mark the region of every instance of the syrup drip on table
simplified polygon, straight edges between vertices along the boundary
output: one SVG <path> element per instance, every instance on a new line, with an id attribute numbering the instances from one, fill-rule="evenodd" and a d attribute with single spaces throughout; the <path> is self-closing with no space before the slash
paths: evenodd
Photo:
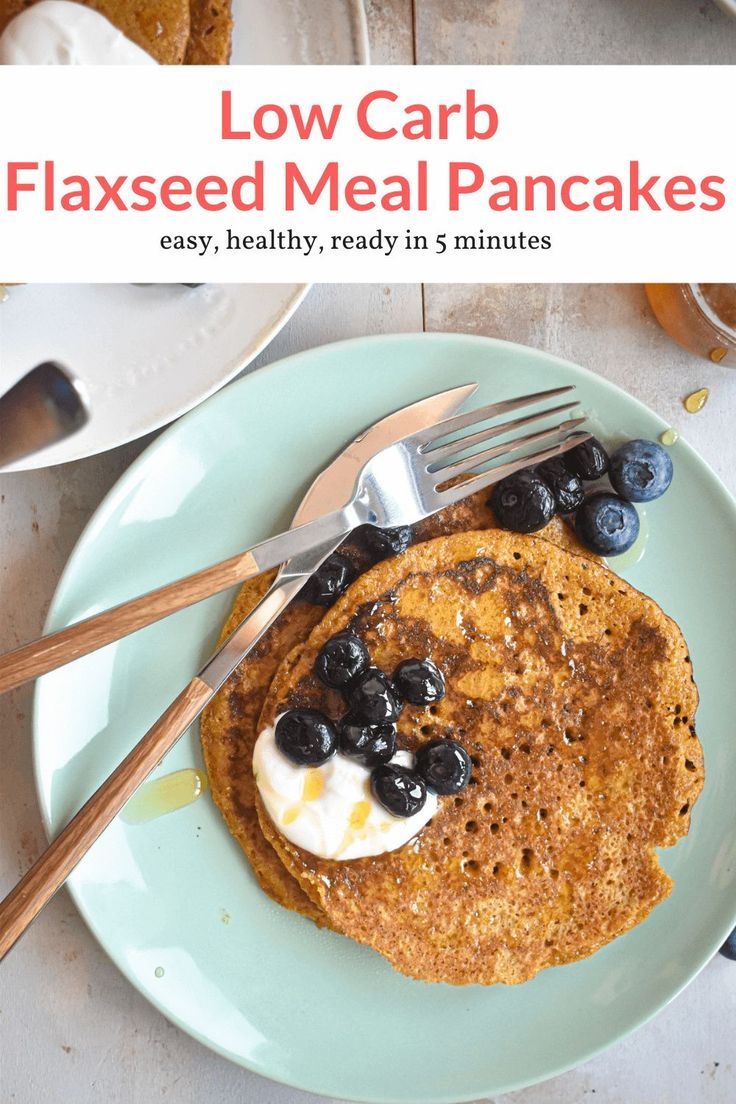
<path id="1" fill-rule="evenodd" d="M 702 410 L 708 400 L 710 393 L 709 388 L 701 388 L 687 396 L 683 401 L 683 405 L 688 412 L 693 414 Z"/>
<path id="2" fill-rule="evenodd" d="M 207 777 L 204 771 L 194 768 L 185 768 L 144 783 L 128 802 L 122 813 L 122 819 L 131 824 L 141 824 L 172 812 L 191 804 L 201 796 L 207 788 Z"/>

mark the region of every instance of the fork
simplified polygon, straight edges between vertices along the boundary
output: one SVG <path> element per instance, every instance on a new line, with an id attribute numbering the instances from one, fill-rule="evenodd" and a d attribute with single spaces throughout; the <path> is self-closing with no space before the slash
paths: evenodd
<path id="1" fill-rule="evenodd" d="M 487 405 L 443 420 L 428 428 L 411 434 L 376 452 L 359 471 L 352 496 L 340 509 L 266 540 L 237 555 L 0 656 L 0 694 L 8 690 L 206 598 L 313 549 L 340 543 L 352 530 L 365 523 L 388 528 L 412 524 L 517 471 L 560 454 L 587 438 L 579 434 L 511 460 L 509 456 L 575 430 L 585 419 L 580 417 L 466 454 L 467 450 L 524 428 L 542 420 L 571 412 L 577 403 L 571 402 L 519 417 L 443 442 L 447 437 L 533 404 L 574 391 L 569 385 Z M 445 486 L 450 480 L 474 472 L 478 473 L 458 485 Z M 477 471 L 493 461 L 503 461 L 487 470 Z"/>
<path id="2" fill-rule="evenodd" d="M 254 546 L 239 557 L 243 564 L 243 579 L 262 572 L 280 561 L 314 549 L 325 554 L 335 540 L 360 524 L 377 524 L 386 527 L 412 524 L 522 468 L 550 459 L 586 440 L 590 434 L 574 432 L 585 418 L 570 418 L 553 427 L 528 433 L 474 452 L 468 450 L 547 418 L 570 412 L 576 404 L 568 403 L 444 441 L 447 437 L 473 427 L 502 411 L 508 413 L 550 396 L 549 392 L 484 407 L 448 418 L 427 429 L 416 432 L 375 453 L 359 471 L 353 495 L 342 509 Z M 0 958 L 4 957 L 139 786 L 192 723 L 239 663 L 243 652 L 236 647 L 237 629 L 140 741 L 72 819 L 0 905 Z M 511 460 L 507 456 L 568 433 L 562 440 Z M 477 468 L 497 460 L 502 463 L 478 474 Z M 466 475 L 464 483 L 447 486 L 448 481 Z M 574 389 L 557 389 L 553 395 Z"/>

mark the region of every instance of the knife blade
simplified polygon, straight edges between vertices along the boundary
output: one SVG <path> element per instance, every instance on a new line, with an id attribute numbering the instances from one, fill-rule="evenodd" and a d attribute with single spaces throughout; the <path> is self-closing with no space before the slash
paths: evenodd
<path id="1" fill-rule="evenodd" d="M 457 411 L 477 389 L 477 384 L 471 383 L 432 395 L 393 412 L 371 425 L 342 450 L 316 478 L 307 490 L 294 517 L 292 526 L 301 525 L 340 507 L 350 496 L 358 473 L 366 461 L 376 452 L 404 436 L 436 423 Z M 208 685 L 214 693 L 245 658 L 301 589 L 307 580 L 340 544 L 342 539 L 327 543 L 287 562 L 282 566 L 268 591 L 256 606 L 239 624 L 198 673 L 199 679 Z"/>

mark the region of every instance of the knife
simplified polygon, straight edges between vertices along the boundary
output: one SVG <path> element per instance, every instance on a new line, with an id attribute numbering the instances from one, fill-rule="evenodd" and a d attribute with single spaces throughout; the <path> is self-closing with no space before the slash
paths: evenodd
<path id="1" fill-rule="evenodd" d="M 477 389 L 477 384 L 471 383 L 430 396 L 394 412 L 375 423 L 341 452 L 316 478 L 307 491 L 293 519 L 292 527 L 302 525 L 339 508 L 350 497 L 358 473 L 366 461 L 379 450 L 406 435 L 432 425 L 456 412 Z M 254 608 L 240 623 L 198 674 L 198 678 L 208 686 L 214 694 L 263 636 L 312 575 L 343 541 L 341 537 L 286 562 L 280 569 L 269 590 Z"/>
<path id="2" fill-rule="evenodd" d="M 333 540 L 284 565 L 269 592 L 230 636 L 72 819 L 0 904 L 0 960 L 6 954 L 137 789 L 198 716 L 217 691 L 321 563 L 336 549 Z M 293 522 L 301 525 L 341 502 L 351 493 L 357 472 L 370 455 L 394 441 L 450 416 L 476 389 L 475 383 L 436 394 L 402 409 L 377 422 L 343 450 L 311 485 Z"/>

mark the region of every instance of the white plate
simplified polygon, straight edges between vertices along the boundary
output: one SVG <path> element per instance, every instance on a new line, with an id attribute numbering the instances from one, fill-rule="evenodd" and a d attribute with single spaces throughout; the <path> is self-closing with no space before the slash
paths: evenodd
<path id="1" fill-rule="evenodd" d="M 24 470 L 74 460 L 115 447 L 162 426 L 186 412 L 241 371 L 276 335 L 306 294 L 306 285 L 207 284 L 195 289 L 177 285 L 38 285 L 12 287 L 7 301 L 0 305 L 0 395 L 39 362 L 52 359 L 69 368 L 80 380 L 89 398 L 91 417 L 86 427 L 65 441 L 19 462 L 15 468 Z"/>
<path id="2" fill-rule="evenodd" d="M 31 457 L 15 466 L 20 469 L 36 468 L 81 458 L 116 446 L 162 426 L 187 411 L 242 370 L 280 330 L 306 293 L 306 285 L 207 285 L 196 290 L 167 285 L 138 288 L 129 286 L 41 285 L 12 288 L 8 301 L 0 305 L 0 394 L 40 360 L 55 359 L 69 366 L 82 380 L 90 397 L 93 418 L 85 429 L 64 443 Z M 233 0 L 234 28 L 232 62 L 238 64 L 366 64 L 369 58 L 367 28 L 362 0 Z"/>

